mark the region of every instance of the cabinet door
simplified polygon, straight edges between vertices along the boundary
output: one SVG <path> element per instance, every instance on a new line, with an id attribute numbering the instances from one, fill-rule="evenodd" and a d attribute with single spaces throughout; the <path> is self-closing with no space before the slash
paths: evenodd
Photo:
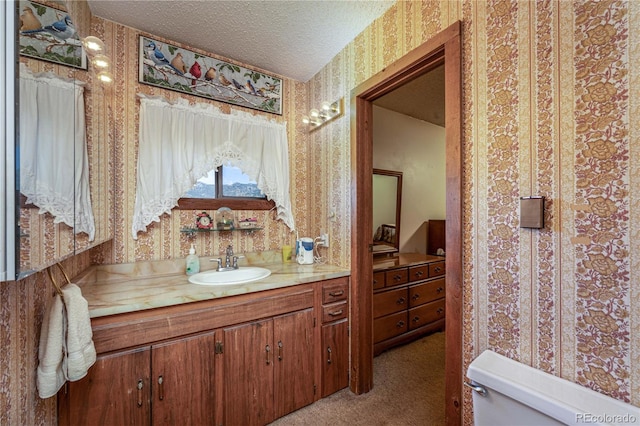
<path id="1" fill-rule="evenodd" d="M 153 401 L 153 423 L 159 425 L 183 425 L 212 424 L 214 417 L 214 358 L 215 346 L 214 333 L 208 333 L 161 344 L 154 345 L 152 349 L 152 375 L 153 389 L 152 393 Z"/>
<path id="2" fill-rule="evenodd" d="M 349 353 L 348 346 L 348 320 L 346 319 L 338 322 L 328 324 L 322 326 L 322 394 L 323 398 L 341 389 L 345 388 L 348 384 Z"/>
<path id="3" fill-rule="evenodd" d="M 224 329 L 224 417 L 226 426 L 241 426 L 264 425 L 274 420 L 273 387 L 273 367 L 274 359 L 273 336 L 273 322 L 269 319 L 232 327 Z"/>
<path id="4" fill-rule="evenodd" d="M 68 384 L 68 394 L 60 397 L 60 424 L 79 425 L 141 425 L 150 424 L 150 347 L 137 349 L 100 356 L 83 379 Z"/>
<path id="5" fill-rule="evenodd" d="M 314 373 L 313 362 L 314 358 L 313 319 L 313 308 L 303 310 L 273 318 L 274 328 L 274 335 L 275 359 L 274 364 L 275 383 L 274 393 L 275 413 L 276 419 L 314 402 Z"/>

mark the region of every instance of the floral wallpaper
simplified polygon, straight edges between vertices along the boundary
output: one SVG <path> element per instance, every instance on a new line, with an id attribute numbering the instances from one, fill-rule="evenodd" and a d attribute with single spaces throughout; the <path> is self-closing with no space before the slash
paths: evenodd
<path id="1" fill-rule="evenodd" d="M 398 2 L 350 43 L 308 83 L 285 80 L 282 120 L 288 123 L 293 204 L 300 235 L 329 231 L 332 244 L 327 259 L 336 264 L 350 266 L 350 96 L 354 88 L 458 19 L 463 24 L 463 297 L 463 328 L 464 368 L 486 348 L 640 407 L 640 270 L 640 121 L 640 94 L 632 89 L 640 86 L 640 1 L 588 1 L 446 0 Z M 128 232 L 135 193 L 137 114 L 136 93 L 178 95 L 137 83 L 137 31 L 94 18 L 91 31 L 104 37 L 113 57 L 120 58 L 114 71 L 118 85 L 114 85 L 115 143 L 115 238 L 110 245 L 91 252 L 91 262 L 123 262 L 184 256 L 189 243 L 178 230 L 192 219 L 194 212 L 173 211 L 134 242 Z M 36 400 L 33 386 L 38 328 L 44 295 L 35 278 L 2 285 L 2 343 L 12 356 L 2 359 L 0 424 L 55 424 L 53 404 Z M 229 242 L 246 251 L 273 249 L 295 238 L 265 212 L 255 212 L 266 225 L 264 232 L 254 236 L 208 237 L 197 240 L 198 253 L 216 253 Z M 342 117 L 310 134 L 297 122 L 300 114 L 322 101 L 344 97 L 347 111 Z M 545 195 L 545 229 L 519 229 L 519 196 Z M 464 389 L 463 424 L 473 424 L 470 390 Z"/>

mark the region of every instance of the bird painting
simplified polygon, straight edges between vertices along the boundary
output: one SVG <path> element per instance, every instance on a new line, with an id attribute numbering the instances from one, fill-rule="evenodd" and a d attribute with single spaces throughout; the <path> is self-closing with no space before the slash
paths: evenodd
<path id="1" fill-rule="evenodd" d="M 196 61 L 195 61 L 191 67 L 189 71 L 193 78 L 192 81 L 192 86 L 195 86 L 197 81 L 202 75 L 201 68 L 200 64 Z"/>
<path id="2" fill-rule="evenodd" d="M 210 81 L 214 80 L 216 77 L 216 75 L 217 73 L 215 68 L 211 67 L 212 68 L 209 68 L 205 74 L 205 80 Z"/>
<path id="3" fill-rule="evenodd" d="M 254 95 L 257 95 L 257 92 L 255 88 L 249 79 L 247 82 L 245 86 L 248 92 Z"/>
<path id="4" fill-rule="evenodd" d="M 67 14 L 63 19 L 55 22 L 50 25 L 45 26 L 37 29 L 27 30 L 21 31 L 22 34 L 32 34 L 43 33 L 48 34 L 62 41 L 66 41 L 67 39 L 71 38 L 76 34 L 76 30 L 70 18 Z"/>
<path id="5" fill-rule="evenodd" d="M 169 62 L 164 55 L 158 48 L 154 41 L 150 41 L 146 48 L 145 52 L 148 58 L 154 63 L 156 67 L 168 67 L 173 70 L 180 75 L 184 75 L 184 72 L 178 69 Z"/>
<path id="6" fill-rule="evenodd" d="M 241 90 L 245 89 L 244 88 L 239 82 L 234 79 L 232 79 L 232 82 L 236 89 Z"/>
<path id="7" fill-rule="evenodd" d="M 33 11 L 29 6 L 25 6 L 23 10 L 24 13 L 20 16 L 20 31 L 24 31 L 37 30 L 42 28 L 42 25 L 38 18 L 34 15 Z"/>
<path id="8" fill-rule="evenodd" d="M 176 69 L 182 72 L 183 74 L 186 73 L 187 69 L 186 65 L 182 57 L 182 53 L 178 52 L 174 57 L 171 62 L 171 65 Z"/>
<path id="9" fill-rule="evenodd" d="M 223 85 L 228 86 L 232 84 L 225 76 L 224 74 L 220 74 L 219 79 L 219 80 Z"/>

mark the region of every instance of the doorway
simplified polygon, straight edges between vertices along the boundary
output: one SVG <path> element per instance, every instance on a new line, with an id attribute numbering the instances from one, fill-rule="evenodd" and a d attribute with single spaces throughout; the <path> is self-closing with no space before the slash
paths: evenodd
<path id="1" fill-rule="evenodd" d="M 351 300 L 358 302 L 351 305 L 351 356 L 350 389 L 357 394 L 368 392 L 373 386 L 373 349 L 372 278 L 373 274 L 372 257 L 372 186 L 371 182 L 373 150 L 373 101 L 441 65 L 445 66 L 446 200 L 446 314 L 445 413 L 447 425 L 461 425 L 462 361 L 462 131 L 461 107 L 462 103 L 461 76 L 461 22 L 458 21 L 354 89 L 351 98 L 352 117 L 351 122 L 351 142 L 352 164 L 354 172 L 352 186 L 352 227 Z"/>

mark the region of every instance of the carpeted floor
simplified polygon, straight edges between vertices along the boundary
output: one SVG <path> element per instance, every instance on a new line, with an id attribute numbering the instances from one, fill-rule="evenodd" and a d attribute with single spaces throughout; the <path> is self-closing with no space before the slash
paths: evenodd
<path id="1" fill-rule="evenodd" d="M 277 426 L 301 425 L 322 426 L 326 425 L 407 426 L 437 426 L 444 425 L 444 389 L 445 333 L 439 332 L 425 337 L 419 340 L 383 353 L 374 359 L 374 388 L 366 394 L 356 395 L 345 389 L 275 421 L 272 425 Z"/>

